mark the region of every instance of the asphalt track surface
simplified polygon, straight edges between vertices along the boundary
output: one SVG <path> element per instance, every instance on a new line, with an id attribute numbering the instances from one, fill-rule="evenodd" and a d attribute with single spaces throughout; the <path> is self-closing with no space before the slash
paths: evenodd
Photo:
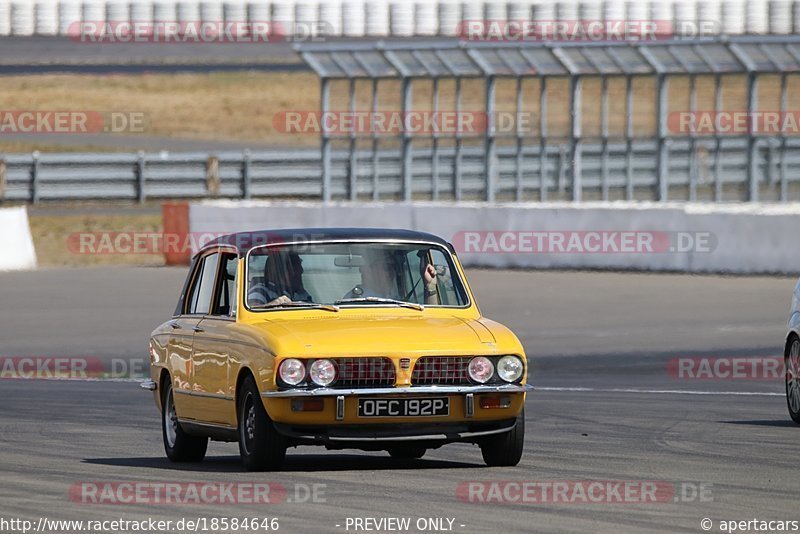
<path id="1" fill-rule="evenodd" d="M 781 380 L 697 380 L 676 378 L 666 371 L 669 359 L 687 356 L 780 356 L 793 279 L 571 272 L 472 271 L 468 273 L 484 314 L 510 325 L 522 339 L 534 370 L 529 381 L 539 389 L 529 395 L 526 411 L 526 454 L 516 468 L 485 468 L 476 447 L 455 444 L 430 452 L 421 460 L 397 461 L 384 454 L 304 448 L 290 450 L 283 472 L 254 474 L 241 471 L 236 445 L 213 443 L 203 464 L 175 466 L 164 459 L 159 420 L 150 395 L 127 381 L 0 380 L 0 518 L 95 520 L 200 517 L 278 517 L 281 532 L 344 532 L 347 517 L 454 518 L 453 532 L 700 532 L 703 517 L 715 521 L 711 532 L 720 532 L 719 520 L 798 520 L 797 446 L 800 429 L 788 419 Z M 145 358 L 148 332 L 171 313 L 184 273 L 182 268 L 110 268 L 58 269 L 0 274 L 0 355 L 96 356 L 105 360 Z M 289 492 L 287 501 L 270 505 L 93 505 L 70 501 L 70 487 L 84 481 L 211 482 L 266 482 L 283 484 Z M 581 502 L 485 504 L 460 501 L 456 488 L 469 481 L 657 481 L 676 489 L 678 496 L 645 503 L 593 503 Z M 294 485 L 326 485 L 314 504 L 298 502 Z M 692 490 L 703 487 L 704 498 L 691 496 Z"/>

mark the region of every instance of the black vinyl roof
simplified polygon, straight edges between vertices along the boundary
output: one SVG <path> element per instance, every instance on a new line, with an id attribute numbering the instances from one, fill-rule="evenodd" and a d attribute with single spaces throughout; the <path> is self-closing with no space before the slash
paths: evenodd
<path id="1" fill-rule="evenodd" d="M 401 229 L 373 228 L 296 228 L 292 229 L 281 229 L 234 233 L 220 237 L 206 244 L 203 249 L 212 248 L 216 246 L 232 246 L 236 248 L 240 256 L 244 256 L 255 247 L 266 245 L 276 245 L 300 242 L 325 241 L 333 242 L 362 241 L 424 242 L 440 245 L 452 251 L 452 246 L 445 240 L 435 235 L 423 232 Z"/>

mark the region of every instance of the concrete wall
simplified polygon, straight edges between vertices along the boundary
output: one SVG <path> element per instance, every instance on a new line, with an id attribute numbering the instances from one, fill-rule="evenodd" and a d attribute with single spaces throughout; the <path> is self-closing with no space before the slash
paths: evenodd
<path id="1" fill-rule="evenodd" d="M 32 269 L 36 268 L 36 256 L 28 221 L 27 211 L 25 207 L 0 209 L 0 271 Z"/>
<path id="2" fill-rule="evenodd" d="M 765 273 L 800 273 L 800 204 L 772 205 L 730 205 L 631 203 L 549 203 L 494 205 L 463 203 L 354 203 L 292 203 L 209 201 L 190 205 L 190 232 L 220 234 L 268 229 L 314 227 L 382 227 L 414 229 L 434 233 L 454 243 L 464 264 L 469 266 L 571 269 L 622 269 L 695 272 Z"/>

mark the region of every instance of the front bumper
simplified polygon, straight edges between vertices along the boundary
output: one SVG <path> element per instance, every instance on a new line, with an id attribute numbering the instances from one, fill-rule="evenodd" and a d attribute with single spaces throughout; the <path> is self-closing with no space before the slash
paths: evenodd
<path id="1" fill-rule="evenodd" d="M 305 390 L 293 390 L 273 391 L 261 393 L 263 398 L 310 397 L 326 397 L 379 395 L 458 394 L 505 393 L 523 393 L 534 390 L 533 386 L 526 384 L 508 384 L 503 385 L 457 386 L 421 386 L 397 387 L 339 389 L 335 388 L 320 388 Z"/>
<path id="2" fill-rule="evenodd" d="M 270 418 L 275 422 L 298 426 L 315 425 L 331 425 L 341 427 L 351 425 L 361 426 L 375 424 L 390 428 L 408 423 L 417 426 L 428 424 L 442 424 L 496 421 L 515 417 L 524 407 L 525 393 L 534 387 L 524 384 L 505 384 L 500 385 L 390 387 L 344 389 L 330 388 L 321 388 L 306 390 L 290 390 L 263 392 L 262 397 Z M 359 401 L 368 398 L 419 398 L 432 396 L 449 398 L 449 411 L 448 415 L 415 416 L 383 416 L 363 417 L 359 415 Z M 504 401 L 502 406 L 491 407 L 482 405 L 487 397 Z M 305 403 L 313 400 L 315 409 L 305 412 Z"/>
<path id="3" fill-rule="evenodd" d="M 354 448 L 366 450 L 382 450 L 394 446 L 410 445 L 428 448 L 437 448 L 445 444 L 459 442 L 478 443 L 482 438 L 511 431 L 516 425 L 516 418 L 495 421 L 425 424 L 406 423 L 402 424 L 388 425 L 347 425 L 343 426 L 327 425 L 298 425 L 275 423 L 275 429 L 285 436 L 295 445 L 323 445 L 331 449 L 339 449 Z"/>

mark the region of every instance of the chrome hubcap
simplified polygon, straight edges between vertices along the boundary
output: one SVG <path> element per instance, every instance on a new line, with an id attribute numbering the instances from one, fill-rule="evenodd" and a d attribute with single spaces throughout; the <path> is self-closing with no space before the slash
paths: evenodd
<path id="1" fill-rule="evenodd" d="M 167 403 L 164 416 L 165 429 L 165 433 L 168 445 L 171 448 L 175 446 L 177 435 L 177 429 L 178 425 L 177 416 L 175 409 L 172 390 L 170 389 L 165 403 Z"/>
<path id="2" fill-rule="evenodd" d="M 798 369 L 800 369 L 800 340 L 793 340 L 786 363 L 786 390 L 789 407 L 793 413 L 800 413 L 800 381 L 798 381 Z"/>

